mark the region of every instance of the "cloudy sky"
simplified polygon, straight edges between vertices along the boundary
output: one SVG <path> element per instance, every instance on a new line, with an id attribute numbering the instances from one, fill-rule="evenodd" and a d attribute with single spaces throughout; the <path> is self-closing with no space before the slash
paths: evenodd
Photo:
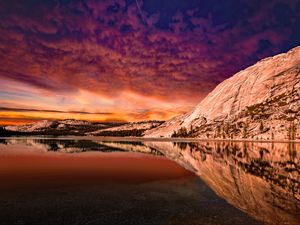
<path id="1" fill-rule="evenodd" d="M 211 91 L 216 85 L 240 70 L 263 58 L 286 51 L 300 44 L 300 0 L 239 0 L 171 0 L 73 0 L 0 0 L 0 124 L 25 123 L 41 119 L 73 118 L 100 121 L 135 121 L 152 119 L 165 120 L 189 110 Z"/>

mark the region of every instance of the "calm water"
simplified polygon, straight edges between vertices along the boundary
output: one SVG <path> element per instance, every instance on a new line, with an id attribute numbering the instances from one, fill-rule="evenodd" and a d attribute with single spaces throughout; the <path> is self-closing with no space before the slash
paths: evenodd
<path id="1" fill-rule="evenodd" d="M 151 225 L 190 225 L 257 224 L 300 225 L 300 145 L 293 143 L 235 143 L 223 142 L 174 142 L 113 140 L 46 139 L 12 138 L 10 139 L 0 139 L 0 224 L 7 225 L 21 224 L 36 225 L 66 225 L 70 224 L 113 225 L 130 224 Z"/>

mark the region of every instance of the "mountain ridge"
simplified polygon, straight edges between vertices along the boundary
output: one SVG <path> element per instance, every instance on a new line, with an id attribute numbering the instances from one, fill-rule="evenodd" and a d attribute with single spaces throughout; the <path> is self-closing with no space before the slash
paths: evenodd
<path id="1" fill-rule="evenodd" d="M 142 136 L 144 131 L 158 126 L 164 122 L 162 121 L 151 120 L 136 122 L 124 122 L 120 123 L 116 122 L 93 122 L 84 120 L 68 119 L 63 120 L 42 120 L 32 123 L 21 125 L 10 125 L 6 126 L 0 130 L 0 136 L 3 135 L 71 135 L 106 136 Z"/>
<path id="2" fill-rule="evenodd" d="M 283 119 L 276 119 L 272 118 L 272 113 L 276 114 L 275 104 L 272 105 L 273 112 L 269 110 L 271 117 L 264 120 L 252 121 L 249 119 L 236 118 L 240 113 L 247 110 L 247 108 L 258 104 L 262 104 L 286 93 L 290 93 L 293 100 L 289 102 L 288 98 L 285 99 L 287 104 L 278 106 L 278 109 L 282 110 L 282 115 L 289 115 L 283 111 L 294 109 L 294 117 L 295 129 L 297 130 L 299 126 L 298 117 L 299 107 L 298 109 L 300 89 L 300 48 L 299 46 L 290 50 L 289 52 L 266 58 L 247 68 L 239 72 L 222 82 L 199 103 L 191 112 L 175 117 L 158 127 L 145 132 L 145 137 L 187 137 L 210 138 L 241 138 L 270 140 L 279 139 L 300 139 L 297 135 L 293 138 L 289 138 L 287 133 L 290 128 L 290 124 L 283 123 Z M 258 123 L 267 123 L 269 126 L 272 119 L 274 126 L 278 123 L 286 128 L 286 132 L 276 132 L 276 128 L 268 127 L 270 131 L 261 130 L 266 134 L 251 131 L 249 135 L 242 135 L 242 132 L 235 129 L 236 134 L 231 132 L 219 135 L 215 134 L 214 130 L 226 125 L 230 126 L 235 118 L 240 122 L 247 122 L 251 129 L 256 129 Z M 209 131 L 205 130 L 209 127 Z M 267 109 L 262 111 L 268 111 Z"/>

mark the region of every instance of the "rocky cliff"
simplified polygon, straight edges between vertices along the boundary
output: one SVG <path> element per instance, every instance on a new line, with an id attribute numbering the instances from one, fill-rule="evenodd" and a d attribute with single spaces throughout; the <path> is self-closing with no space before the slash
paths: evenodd
<path id="1" fill-rule="evenodd" d="M 158 121 L 152 120 L 154 121 L 148 120 L 150 121 L 131 122 L 118 126 L 111 127 L 104 129 L 100 129 L 93 132 L 87 133 L 87 135 L 96 136 L 122 136 L 120 137 L 129 136 L 142 136 L 144 132 L 150 129 L 157 127 L 163 123 L 163 121 Z"/>
<path id="2" fill-rule="evenodd" d="M 192 112 L 179 116 L 168 121 L 156 128 L 145 132 L 145 137 L 189 137 L 212 138 L 237 138 L 275 140 L 300 139 L 300 133 L 296 131 L 300 128 L 299 122 L 300 114 L 299 110 L 300 102 L 300 47 L 296 47 L 288 52 L 264 59 L 258 62 L 254 65 L 246 69 L 241 71 L 218 85 L 210 94 L 199 103 Z"/>

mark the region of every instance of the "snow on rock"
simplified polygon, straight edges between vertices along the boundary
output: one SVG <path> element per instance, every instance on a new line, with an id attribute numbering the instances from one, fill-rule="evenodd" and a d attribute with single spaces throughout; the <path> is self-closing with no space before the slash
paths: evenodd
<path id="1" fill-rule="evenodd" d="M 31 132 L 48 128 L 54 124 L 54 121 L 44 120 L 42 120 L 37 122 L 29 124 L 21 125 L 6 126 L 5 129 L 8 130 L 12 131 L 27 132 Z"/>
<path id="2" fill-rule="evenodd" d="M 32 132 L 44 130 L 51 128 L 54 129 L 64 129 L 68 127 L 69 126 L 81 126 L 86 125 L 84 126 L 92 125 L 92 123 L 91 122 L 82 120 L 67 119 L 65 120 L 52 121 L 48 120 L 43 120 L 29 124 L 21 125 L 5 126 L 6 130 L 24 132 Z"/>
<path id="3" fill-rule="evenodd" d="M 110 131 L 111 132 L 117 131 L 138 130 L 147 130 L 158 126 L 163 122 L 157 121 L 144 121 L 140 122 L 133 122 L 129 123 L 119 126 L 103 129 L 93 132 L 90 133 L 90 135 L 96 135 L 102 132 Z"/>

